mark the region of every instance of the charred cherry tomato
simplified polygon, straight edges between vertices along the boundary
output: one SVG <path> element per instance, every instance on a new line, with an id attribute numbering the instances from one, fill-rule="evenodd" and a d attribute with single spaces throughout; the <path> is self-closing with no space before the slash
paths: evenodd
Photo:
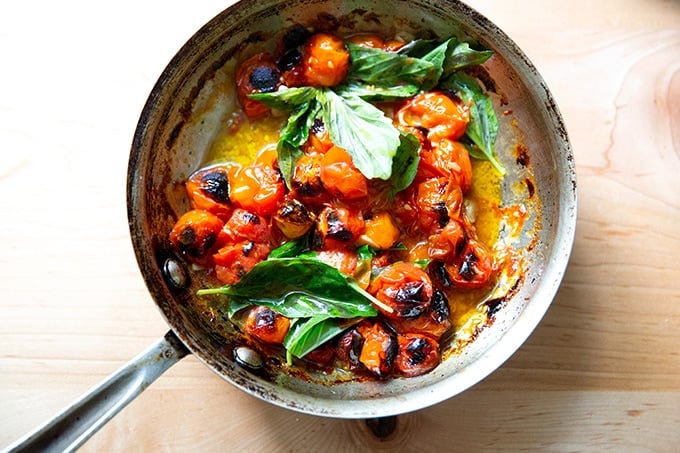
<path id="1" fill-rule="evenodd" d="M 420 160 L 416 179 L 423 180 L 431 178 L 444 177 L 454 180 L 461 188 L 463 192 L 467 192 L 471 186 L 472 178 L 472 168 L 468 150 L 462 143 L 446 139 L 443 139 L 432 146 L 431 150 L 423 149 L 420 154 Z"/>
<path id="2" fill-rule="evenodd" d="M 213 252 L 218 245 L 218 237 L 223 227 L 224 223 L 219 217 L 206 211 L 200 210 L 191 210 L 182 215 L 178 220 L 171 231 L 169 236 L 172 247 L 180 254 L 190 261 L 199 264 L 206 265 L 210 263 L 211 256 Z"/>
<path id="3" fill-rule="evenodd" d="M 418 184 L 415 203 L 418 213 L 417 224 L 421 231 L 427 233 L 431 233 L 446 226 L 453 217 L 455 219 L 459 217 L 463 199 L 463 195 L 460 187 L 446 178 L 432 178 Z"/>
<path id="4" fill-rule="evenodd" d="M 231 184 L 230 182 L 240 167 L 238 164 L 225 164 L 198 171 L 189 177 L 185 186 L 190 202 L 193 209 L 205 210 L 217 215 L 225 219 L 231 212 L 233 208 L 229 193 Z"/>
<path id="5" fill-rule="evenodd" d="M 334 145 L 330 137 L 330 134 L 321 120 L 316 119 L 311 128 L 308 139 L 304 146 L 305 152 L 309 154 L 316 153 L 324 154 L 325 153 L 334 146 Z"/>
<path id="6" fill-rule="evenodd" d="M 304 359 L 313 363 L 320 366 L 330 366 L 335 358 L 335 347 L 329 342 L 327 342 L 311 351 L 304 356 Z"/>
<path id="7" fill-rule="evenodd" d="M 254 306 L 249 312 L 244 325 L 246 332 L 263 342 L 271 344 L 282 344 L 287 334 L 290 327 L 290 320 L 282 315 L 265 306 Z"/>
<path id="8" fill-rule="evenodd" d="M 462 251 L 452 264 L 447 266 L 448 273 L 452 282 L 455 287 L 469 289 L 480 288 L 486 286 L 489 282 L 493 274 L 493 259 L 489 250 L 480 242 L 469 238 Z"/>
<path id="9" fill-rule="evenodd" d="M 280 85 L 280 79 L 281 75 L 271 55 L 264 53 L 259 53 L 242 63 L 236 75 L 237 91 L 238 97 L 244 111 L 248 117 L 253 118 L 259 117 L 266 114 L 271 110 L 267 106 L 259 102 L 248 97 L 250 94 L 259 93 L 266 93 L 276 91 Z"/>
<path id="10" fill-rule="evenodd" d="M 392 217 L 388 212 L 383 211 L 373 214 L 365 220 L 365 233 L 359 239 L 358 244 L 362 245 L 367 244 L 372 247 L 378 249 L 387 249 L 391 247 L 398 241 L 401 234 Z"/>
<path id="11" fill-rule="evenodd" d="M 290 239 L 296 239 L 301 237 L 307 233 L 314 225 L 314 218 L 304 204 L 293 198 L 283 201 L 278 208 L 273 218 L 276 225 L 285 236 Z"/>
<path id="12" fill-rule="evenodd" d="M 213 256 L 216 276 L 222 283 L 230 285 L 237 282 L 258 263 L 266 259 L 271 250 L 268 245 L 249 241 L 243 241 L 233 244 L 227 245 L 219 249 Z"/>
<path id="13" fill-rule="evenodd" d="M 359 359 L 363 345 L 364 339 L 356 328 L 352 328 L 345 333 L 341 335 L 337 341 L 335 352 L 337 358 L 351 370 L 356 370 L 362 367 L 361 366 Z M 368 320 L 363 322 L 368 323 Z"/>
<path id="14" fill-rule="evenodd" d="M 350 62 L 349 54 L 342 40 L 332 35 L 323 33 L 317 33 L 310 38 L 305 44 L 302 56 L 303 58 L 303 75 L 307 85 L 329 87 L 337 85 L 343 81 L 349 68 Z"/>
<path id="15" fill-rule="evenodd" d="M 248 210 L 263 216 L 269 215 L 276 211 L 277 207 L 283 200 L 285 192 L 285 186 L 282 178 L 279 172 L 270 167 L 262 165 L 253 165 L 244 168 L 236 174 L 231 192 L 231 197 L 234 204 Z"/>
<path id="16" fill-rule="evenodd" d="M 341 199 L 354 200 L 366 197 L 368 193 L 367 182 L 367 178 L 355 167 L 349 154 L 341 148 L 334 146 L 327 151 L 322 158 L 320 176 L 322 184 L 331 195 Z"/>
<path id="17" fill-rule="evenodd" d="M 433 288 L 430 278 L 424 270 L 414 264 L 406 262 L 398 262 L 389 266 L 380 272 L 370 285 L 368 291 L 387 307 L 375 305 L 378 310 L 389 319 L 414 318 L 423 313 L 430 304 L 433 293 Z M 390 312 L 386 307 L 392 310 Z"/>
<path id="18" fill-rule="evenodd" d="M 397 339 L 399 350 L 394 362 L 394 369 L 395 373 L 405 377 L 412 377 L 421 375 L 427 373 L 437 367 L 441 360 L 440 350 L 438 342 L 426 335 L 407 333 L 408 334 L 398 335 Z"/>
<path id="19" fill-rule="evenodd" d="M 296 196 L 307 202 L 315 204 L 323 203 L 327 199 L 327 194 L 321 180 L 321 168 L 323 155 L 316 153 L 311 154 L 305 154 L 298 159 L 291 182 L 291 186 L 294 191 Z"/>
<path id="20" fill-rule="evenodd" d="M 434 143 L 444 138 L 456 140 L 463 136 L 469 120 L 469 109 L 462 101 L 453 99 L 442 92 L 425 92 L 415 96 L 396 112 L 397 122 L 406 126 L 421 127 L 427 130 L 427 139 Z"/>
<path id="21" fill-rule="evenodd" d="M 463 225 L 455 219 L 452 219 L 440 230 L 428 237 L 428 258 L 435 260 L 444 260 L 451 259 L 459 254 L 466 241 L 466 235 Z"/>
<path id="22" fill-rule="evenodd" d="M 435 289 L 430 303 L 423 313 L 414 318 L 407 319 L 389 320 L 389 324 L 399 333 L 411 333 L 424 334 L 438 340 L 451 328 L 450 311 L 448 300 L 444 292 Z"/>
<path id="23" fill-rule="evenodd" d="M 374 323 L 370 322 L 360 324 L 356 329 L 363 339 L 359 361 L 362 365 L 372 373 L 380 378 L 386 377 L 391 373 L 398 350 L 398 344 L 395 334 L 388 330 L 380 321 Z"/>
<path id="24" fill-rule="evenodd" d="M 270 240 L 270 229 L 267 220 L 263 217 L 243 209 L 236 208 L 229 219 L 225 224 L 220 234 L 220 243 L 223 244 L 239 242 L 245 239 L 250 241 L 268 244 Z"/>
<path id="25" fill-rule="evenodd" d="M 351 246 L 365 230 L 365 223 L 359 212 L 351 211 L 348 208 L 328 206 L 318 216 L 313 240 L 313 244 L 316 249 L 337 249 Z"/>

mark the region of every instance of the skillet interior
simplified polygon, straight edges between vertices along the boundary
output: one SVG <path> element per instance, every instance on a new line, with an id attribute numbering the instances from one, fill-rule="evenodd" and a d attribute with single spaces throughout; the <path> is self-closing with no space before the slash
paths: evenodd
<path id="1" fill-rule="evenodd" d="M 525 341 L 549 307 L 564 272 L 573 240 L 576 212 L 576 189 L 573 159 L 564 125 L 549 91 L 531 63 L 500 29 L 460 2 L 419 0 L 391 2 L 351 0 L 245 0 L 224 11 L 198 31 L 170 62 L 151 93 L 139 121 L 130 156 L 128 180 L 128 211 L 132 240 L 142 274 L 159 309 L 177 335 L 197 357 L 220 376 L 248 392 L 274 404 L 307 413 L 346 418 L 365 418 L 398 414 L 429 406 L 464 391 L 496 369 Z M 508 171 L 503 188 L 504 204 L 526 204 L 531 214 L 516 246 L 520 249 L 525 272 L 512 296 L 494 317 L 494 322 L 459 354 L 453 354 L 432 372 L 422 377 L 376 382 L 353 382 L 331 385 L 312 380 L 280 375 L 270 380 L 254 375 L 232 363 L 229 332 L 217 333 L 207 328 L 204 318 L 189 308 L 197 289 L 205 286 L 198 274 L 191 274 L 188 287 L 178 289 L 165 279 L 161 268 L 171 255 L 166 237 L 180 213 L 188 208 L 181 182 L 201 165 L 204 154 L 235 98 L 227 96 L 215 105 L 210 94 L 223 83 L 220 68 L 259 46 L 266 46 L 272 30 L 280 30 L 296 22 L 368 31 L 382 31 L 387 36 L 408 30 L 417 35 L 433 32 L 440 37 L 461 35 L 495 51 L 495 57 L 486 65 L 496 88 L 497 111 L 512 111 L 510 115 L 499 115 L 501 131 L 497 145 L 498 155 Z M 526 144 L 529 166 L 520 165 L 515 154 L 501 151 L 519 142 Z M 536 193 L 521 189 L 527 177 L 534 178 Z"/>

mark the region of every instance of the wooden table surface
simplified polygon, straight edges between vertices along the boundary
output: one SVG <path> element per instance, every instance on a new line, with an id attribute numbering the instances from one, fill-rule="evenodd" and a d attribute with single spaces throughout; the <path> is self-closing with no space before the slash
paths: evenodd
<path id="1" fill-rule="evenodd" d="M 468 2 L 514 38 L 544 76 L 562 111 L 572 140 L 578 170 L 579 218 L 573 254 L 563 284 L 548 314 L 525 345 L 502 368 L 468 391 L 434 407 L 399 417 L 396 433 L 382 442 L 373 437 L 362 421 L 317 418 L 273 407 L 225 383 L 191 356 L 171 369 L 84 445 L 83 451 L 424 451 L 532 450 L 551 451 L 678 451 L 680 439 L 680 0 L 541 1 L 476 0 Z M 129 240 L 125 201 L 127 159 L 133 131 L 148 93 L 168 61 L 193 32 L 229 4 L 229 0 L 87 2 L 82 0 L 3 2 L 0 9 L 0 449 L 71 402 L 160 337 L 167 329 L 145 288 Z"/>

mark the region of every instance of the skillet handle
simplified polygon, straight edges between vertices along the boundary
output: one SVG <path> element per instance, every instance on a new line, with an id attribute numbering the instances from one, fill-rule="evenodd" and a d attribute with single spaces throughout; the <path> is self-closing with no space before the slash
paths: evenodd
<path id="1" fill-rule="evenodd" d="M 78 448 L 164 372 L 187 354 L 188 350 L 171 330 L 166 335 L 141 354 L 126 364 L 116 372 L 53 418 L 7 447 L 2 453 L 46 451 L 70 452 Z"/>

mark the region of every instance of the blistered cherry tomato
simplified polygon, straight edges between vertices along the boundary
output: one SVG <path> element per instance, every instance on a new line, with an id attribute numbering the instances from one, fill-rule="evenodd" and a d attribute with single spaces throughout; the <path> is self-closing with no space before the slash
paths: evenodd
<path id="1" fill-rule="evenodd" d="M 349 54 L 342 40 L 332 35 L 323 33 L 317 33 L 310 38 L 305 44 L 303 52 L 303 73 L 306 83 L 311 86 L 322 86 L 329 87 L 337 85 L 343 81 L 349 68 L 350 62 Z"/>
<path id="2" fill-rule="evenodd" d="M 459 217 L 463 199 L 462 191 L 458 185 L 445 178 L 432 178 L 418 184 L 415 200 L 415 205 L 418 212 L 417 223 L 421 231 L 427 233 L 431 233 L 446 226 L 452 218 L 455 219 Z"/>
<path id="3" fill-rule="evenodd" d="M 316 229 L 314 233 L 313 244 L 316 249 L 335 249 L 347 247 L 353 244 L 365 230 L 365 223 L 359 212 L 342 207 L 327 206 L 318 216 L 316 223 Z"/>
<path id="4" fill-rule="evenodd" d="M 239 242 L 245 240 L 267 244 L 270 242 L 270 228 L 267 220 L 263 217 L 241 208 L 237 208 L 233 212 L 231 216 L 224 226 L 220 234 L 220 243 L 223 244 Z"/>
<path id="5" fill-rule="evenodd" d="M 350 249 L 335 249 L 331 250 L 324 250 L 318 251 L 316 255 L 317 259 L 329 265 L 334 267 L 345 274 L 350 276 L 354 275 L 357 268 L 358 260 L 356 252 Z"/>
<path id="6" fill-rule="evenodd" d="M 278 208 L 273 218 L 276 225 L 285 236 L 290 239 L 296 239 L 301 237 L 307 233 L 314 225 L 314 218 L 312 214 L 303 203 L 293 198 L 283 201 Z"/>
<path id="7" fill-rule="evenodd" d="M 463 225 L 457 219 L 451 219 L 442 229 L 429 236 L 427 244 L 428 254 L 428 258 L 436 260 L 445 260 L 452 259 L 460 253 L 466 241 L 466 234 Z"/>
<path id="8" fill-rule="evenodd" d="M 176 223 L 170 233 L 169 238 L 173 249 L 188 260 L 195 263 L 205 265 L 210 263 L 211 255 L 218 245 L 218 237 L 223 227 L 224 223 L 220 218 L 213 214 L 202 210 L 190 210 L 181 216 Z"/>
<path id="9" fill-rule="evenodd" d="M 240 168 L 239 164 L 229 163 L 200 170 L 189 177 L 185 185 L 186 191 L 193 209 L 205 210 L 217 215 L 221 218 L 225 219 L 231 212 L 233 208 L 229 193 L 231 184 L 234 176 Z"/>
<path id="10" fill-rule="evenodd" d="M 451 328 L 450 312 L 450 308 L 447 297 L 443 291 L 435 289 L 429 305 L 421 314 L 414 318 L 404 319 L 389 319 L 389 323 L 398 333 L 409 333 L 424 334 L 438 340 Z"/>
<path id="11" fill-rule="evenodd" d="M 416 265 L 408 262 L 397 262 L 382 270 L 369 285 L 368 292 L 375 296 L 384 306 L 375 305 L 378 310 L 389 319 L 414 318 L 423 313 L 430 304 L 433 293 L 433 287 L 430 279 L 426 272 Z"/>
<path id="12" fill-rule="evenodd" d="M 472 178 L 472 168 L 469 153 L 464 145 L 459 142 L 446 139 L 442 139 L 432 145 L 431 149 L 423 149 L 420 154 L 420 158 L 418 170 L 416 178 L 420 180 L 441 177 L 445 177 L 456 182 L 461 188 L 463 192 L 467 192 L 471 186 Z"/>
<path id="13" fill-rule="evenodd" d="M 366 197 L 368 193 L 367 178 L 355 167 L 349 154 L 341 148 L 334 146 L 325 153 L 322 159 L 320 176 L 322 184 L 330 194 L 338 198 L 348 200 L 354 200 Z"/>
<path id="14" fill-rule="evenodd" d="M 438 342 L 426 335 L 407 333 L 408 334 L 398 335 L 397 339 L 399 350 L 394 362 L 394 369 L 395 373 L 405 377 L 412 377 L 421 375 L 429 372 L 438 366 L 441 360 L 440 350 Z"/>
<path id="15" fill-rule="evenodd" d="M 321 169 L 323 154 L 313 153 L 311 154 L 305 154 L 298 159 L 291 182 L 291 188 L 295 191 L 295 196 L 306 202 L 317 204 L 323 203 L 328 197 L 321 181 Z"/>
<path id="16" fill-rule="evenodd" d="M 451 280 L 454 286 L 460 288 L 471 289 L 484 287 L 489 283 L 494 271 L 494 266 L 492 254 L 481 242 L 473 239 L 469 239 L 462 251 L 452 264 L 446 266 Z"/>
<path id="17" fill-rule="evenodd" d="M 359 362 L 372 373 L 380 378 L 390 376 L 398 350 L 398 345 L 396 336 L 379 321 L 374 323 L 370 322 L 359 324 L 356 329 L 363 339 L 363 343 L 359 357 Z"/>
<path id="18" fill-rule="evenodd" d="M 244 168 L 236 174 L 231 191 L 231 198 L 234 204 L 238 206 L 263 216 L 269 215 L 276 211 L 277 207 L 283 200 L 285 192 L 285 186 L 282 178 L 279 172 L 270 167 L 262 165 L 253 165 Z"/>
<path id="19" fill-rule="evenodd" d="M 266 259 L 271 249 L 268 245 L 245 240 L 241 242 L 226 245 L 219 249 L 213 256 L 216 276 L 222 283 L 230 285 L 237 282 L 249 271 L 260 262 Z"/>
<path id="20" fill-rule="evenodd" d="M 427 129 L 427 137 L 433 144 L 444 138 L 456 140 L 463 136 L 469 120 L 469 109 L 461 100 L 455 100 L 441 92 L 426 92 L 417 95 L 410 99 L 396 114 L 396 118 L 399 123 L 407 126 L 420 127 Z"/>
<path id="21" fill-rule="evenodd" d="M 244 325 L 246 332 L 263 342 L 271 344 L 282 344 L 287 334 L 290 327 L 290 320 L 282 315 L 265 306 L 254 306 L 249 312 Z"/>
<path id="22" fill-rule="evenodd" d="M 239 100 L 247 117 L 254 118 L 267 114 L 270 110 L 266 105 L 260 102 L 249 98 L 249 94 L 273 92 L 280 86 L 280 79 L 281 75 L 271 55 L 266 53 L 259 53 L 245 61 L 240 65 L 236 75 L 237 92 Z"/>

